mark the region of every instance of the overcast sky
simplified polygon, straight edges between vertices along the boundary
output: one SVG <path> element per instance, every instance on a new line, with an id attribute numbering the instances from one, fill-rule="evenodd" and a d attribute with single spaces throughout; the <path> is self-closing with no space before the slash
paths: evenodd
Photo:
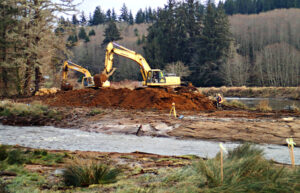
<path id="1" fill-rule="evenodd" d="M 89 13 L 93 13 L 96 7 L 96 6 L 100 6 L 102 10 L 106 12 L 109 8 L 110 9 L 114 8 L 118 15 L 123 4 L 124 3 L 125 3 L 128 9 L 133 11 L 132 12 L 135 17 L 136 12 L 141 8 L 143 9 L 147 7 L 152 7 L 150 8 L 155 9 L 158 7 L 164 7 L 165 4 L 167 4 L 168 0 L 75 0 L 76 4 L 77 3 L 83 2 L 78 6 L 79 11 L 84 11 L 87 16 Z M 200 0 L 202 3 L 206 2 L 206 0 Z M 215 0 L 216 3 L 220 0 Z"/>

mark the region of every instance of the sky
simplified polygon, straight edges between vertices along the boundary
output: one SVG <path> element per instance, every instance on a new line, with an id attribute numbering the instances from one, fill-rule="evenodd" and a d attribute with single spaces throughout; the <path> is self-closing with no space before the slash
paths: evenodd
<path id="1" fill-rule="evenodd" d="M 119 15 L 122 6 L 124 2 L 130 11 L 131 9 L 134 16 L 141 7 L 143 10 L 147 7 L 151 7 L 153 9 L 157 9 L 155 8 L 159 7 L 163 8 L 166 3 L 167 5 L 168 0 L 75 0 L 75 3 L 78 3 L 83 2 L 78 6 L 78 10 L 83 11 L 84 11 L 87 16 L 88 16 L 90 12 L 92 14 L 97 6 L 100 6 L 102 10 L 106 12 L 109 8 L 110 9 L 114 8 L 117 14 Z M 206 0 L 200 0 L 202 3 L 206 2 Z M 220 0 L 215 0 L 216 3 Z"/>

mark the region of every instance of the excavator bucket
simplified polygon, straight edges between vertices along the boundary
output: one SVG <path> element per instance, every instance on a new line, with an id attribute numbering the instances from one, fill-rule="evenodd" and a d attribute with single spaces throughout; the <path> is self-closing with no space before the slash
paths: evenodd
<path id="1" fill-rule="evenodd" d="M 95 88 L 96 87 L 102 87 L 103 83 L 107 80 L 108 80 L 108 77 L 104 74 L 96 74 L 94 77 Z"/>
<path id="2" fill-rule="evenodd" d="M 63 82 L 61 85 L 61 90 L 64 91 L 73 90 L 73 86 L 71 84 Z"/>

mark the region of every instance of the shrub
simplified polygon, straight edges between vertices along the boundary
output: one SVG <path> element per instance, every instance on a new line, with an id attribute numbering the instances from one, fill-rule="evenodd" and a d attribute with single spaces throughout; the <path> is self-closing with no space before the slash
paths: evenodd
<path id="1" fill-rule="evenodd" d="M 267 100 L 262 100 L 262 102 L 261 100 L 257 106 L 256 104 L 256 109 L 264 112 L 271 111 L 272 109 L 269 105 L 269 101 Z"/>
<path id="2" fill-rule="evenodd" d="M 8 153 L 7 162 L 7 163 L 11 165 L 14 164 L 22 164 L 26 161 L 23 156 L 21 151 L 17 149 L 18 150 L 13 150 Z"/>
<path id="3" fill-rule="evenodd" d="M 7 151 L 7 147 L 3 145 L 0 145 L 0 161 L 2 161 L 6 159 L 8 155 Z"/>
<path id="4" fill-rule="evenodd" d="M 63 178 L 66 185 L 69 186 L 82 187 L 87 186 L 93 184 L 104 184 L 113 183 L 117 181 L 116 178 L 120 172 L 120 170 L 118 169 L 112 169 L 107 165 L 106 165 L 99 163 L 94 163 L 86 164 L 79 163 L 72 165 L 67 168 L 66 169 L 63 174 Z"/>

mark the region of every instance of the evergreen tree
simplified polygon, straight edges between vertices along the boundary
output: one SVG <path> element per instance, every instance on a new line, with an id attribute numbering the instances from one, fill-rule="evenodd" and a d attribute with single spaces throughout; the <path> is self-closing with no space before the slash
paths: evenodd
<path id="1" fill-rule="evenodd" d="M 120 21 L 129 22 L 129 18 L 128 9 L 125 4 L 126 3 L 124 3 L 120 11 L 121 11 L 121 14 L 119 18 Z"/>
<path id="2" fill-rule="evenodd" d="M 193 63 L 200 64 L 194 73 L 194 82 L 196 85 L 207 86 L 220 86 L 224 83 L 221 75 L 220 68 L 221 65 L 227 57 L 231 40 L 230 35 L 229 22 L 227 17 L 223 9 L 220 5 L 217 10 L 210 2 L 207 6 L 205 17 L 203 22 L 204 26 L 202 35 L 200 37 L 197 42 L 197 46 L 199 51 L 195 54 Z"/>
<path id="3" fill-rule="evenodd" d="M 112 20 L 112 16 L 111 11 L 109 8 L 106 13 L 106 22 L 108 22 Z"/>
<path id="4" fill-rule="evenodd" d="M 116 21 L 117 20 L 117 16 L 113 7 L 112 12 L 112 21 Z"/>
<path id="5" fill-rule="evenodd" d="M 92 19 L 92 25 L 96 25 L 103 24 L 105 21 L 105 16 L 102 12 L 100 6 L 97 6 L 94 12 Z"/>
<path id="6" fill-rule="evenodd" d="M 137 13 L 135 18 L 135 22 L 138 24 L 146 22 L 145 21 L 145 17 L 143 12 L 142 9 L 139 9 Z"/>
<path id="7" fill-rule="evenodd" d="M 90 32 L 89 30 L 89 36 L 95 36 L 96 34 L 93 28 Z"/>
<path id="8" fill-rule="evenodd" d="M 79 23 L 79 22 L 75 14 L 73 14 L 72 17 L 72 24 L 74 25 L 78 25 Z"/>
<path id="9" fill-rule="evenodd" d="M 115 41 L 123 39 L 122 38 L 120 34 L 119 30 L 118 30 L 116 25 L 115 22 L 111 21 L 108 25 L 106 29 L 105 30 L 104 37 L 105 35 L 105 37 L 102 43 L 102 46 L 110 42 Z"/>
<path id="10" fill-rule="evenodd" d="M 80 27 L 78 35 L 79 39 L 86 39 L 87 35 L 85 30 L 84 27 Z"/>
<path id="11" fill-rule="evenodd" d="M 131 11 L 130 10 L 129 19 L 129 24 L 132 25 L 134 24 L 134 21 L 133 16 Z"/>
<path id="12" fill-rule="evenodd" d="M 87 21 L 87 20 L 83 11 L 82 10 L 80 17 L 80 24 L 82 25 L 86 25 Z"/>

